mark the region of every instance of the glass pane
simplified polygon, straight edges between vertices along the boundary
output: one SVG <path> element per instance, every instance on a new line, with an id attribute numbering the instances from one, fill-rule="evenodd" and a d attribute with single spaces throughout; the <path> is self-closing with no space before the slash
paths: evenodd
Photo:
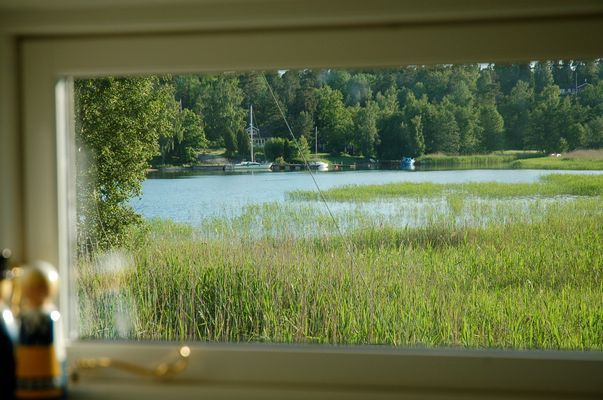
<path id="1" fill-rule="evenodd" d="M 439 347 L 603 350 L 603 286 L 602 282 L 603 238 L 603 63 L 599 60 L 497 64 L 410 66 L 390 69 L 320 70 L 315 69 L 171 76 L 117 77 L 75 80 L 78 215 L 77 288 L 81 339 L 109 339 L 297 343 L 366 344 Z"/>

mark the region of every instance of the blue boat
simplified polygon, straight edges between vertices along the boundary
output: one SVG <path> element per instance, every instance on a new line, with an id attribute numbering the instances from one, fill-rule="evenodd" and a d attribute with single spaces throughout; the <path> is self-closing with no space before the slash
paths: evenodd
<path id="1" fill-rule="evenodd" d="M 400 168 L 404 170 L 414 170 L 415 168 L 414 164 L 415 162 L 414 158 L 410 157 L 402 157 L 400 164 Z"/>

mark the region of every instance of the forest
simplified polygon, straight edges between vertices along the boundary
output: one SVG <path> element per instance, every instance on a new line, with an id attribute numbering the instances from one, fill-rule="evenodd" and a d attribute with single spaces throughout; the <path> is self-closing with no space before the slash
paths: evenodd
<path id="1" fill-rule="evenodd" d="M 161 140 L 161 157 L 155 162 L 172 163 L 192 161 L 191 155 L 207 147 L 224 147 L 228 156 L 244 157 L 249 153 L 249 142 L 244 130 L 247 122 L 249 104 L 254 106 L 254 116 L 264 138 L 281 138 L 285 140 L 285 152 L 291 136 L 270 92 L 270 85 L 296 137 L 304 137 L 303 146 L 310 142 L 314 150 L 315 132 L 317 127 L 319 151 L 336 154 L 341 152 L 383 159 L 398 159 L 404 155 L 418 156 L 431 153 L 462 154 L 486 153 L 502 149 L 531 150 L 556 153 L 582 148 L 598 148 L 603 146 L 603 64 L 602 60 L 568 61 L 517 64 L 409 66 L 395 69 L 369 70 L 294 70 L 266 73 L 258 72 L 176 76 L 167 81 L 181 109 L 182 128 Z M 286 154 L 268 154 L 294 157 L 297 152 L 291 151 Z"/>
<path id="2" fill-rule="evenodd" d="M 87 87 L 89 101 L 109 95 L 116 85 L 136 96 L 142 80 L 152 81 L 147 89 L 160 109 L 152 117 L 164 117 L 163 127 L 154 137 L 156 141 L 154 165 L 194 163 L 199 153 L 207 149 L 225 149 L 226 157 L 247 158 L 249 153 L 249 139 L 244 129 L 248 123 L 249 106 L 253 105 L 255 122 L 263 138 L 269 139 L 266 158 L 293 158 L 314 148 L 316 139 L 320 151 L 334 154 L 345 153 L 381 159 L 398 159 L 402 156 L 417 156 L 434 153 L 457 154 L 486 153 L 503 149 L 534 150 L 553 153 L 603 146 L 603 60 L 577 61 L 564 60 L 515 64 L 489 64 L 410 66 L 388 69 L 337 69 L 207 74 L 127 79 L 107 78 L 115 85 L 107 84 L 107 79 L 86 81 L 81 87 Z M 297 149 L 275 102 L 278 101 L 296 138 L 303 138 Z"/>

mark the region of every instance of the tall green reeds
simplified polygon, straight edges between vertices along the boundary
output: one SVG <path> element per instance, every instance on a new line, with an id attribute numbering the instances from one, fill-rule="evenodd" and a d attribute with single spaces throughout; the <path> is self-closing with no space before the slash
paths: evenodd
<path id="1" fill-rule="evenodd" d="M 324 192 L 324 197 L 330 201 L 351 201 L 356 202 L 371 201 L 378 199 L 397 198 L 401 197 L 422 198 L 437 197 L 447 193 L 455 193 L 465 196 L 475 196 L 485 198 L 507 198 L 525 196 L 541 196 L 545 197 L 558 196 L 591 196 L 603 194 L 603 174 L 588 174 L 584 175 L 568 174 L 552 174 L 541 177 L 539 182 L 531 183 L 513 183 L 475 182 L 452 184 L 420 183 L 406 182 L 377 185 L 349 185 L 330 189 Z M 293 191 L 286 194 L 289 200 L 319 200 L 318 193 L 309 191 Z"/>
<path id="2" fill-rule="evenodd" d="M 117 268 L 103 268 L 104 255 L 80 264 L 78 279 L 82 338 L 111 338 L 245 342 L 364 344 L 383 344 L 399 346 L 603 350 L 603 213 L 600 176 L 585 180 L 559 175 L 513 189 L 494 185 L 487 189 L 471 185 L 424 185 L 414 192 L 406 187 L 397 192 L 423 199 L 438 195 L 445 200 L 408 205 L 407 209 L 382 215 L 370 209 L 387 203 L 372 202 L 366 207 L 348 207 L 334 211 L 343 229 L 343 237 L 325 212 L 307 203 L 272 204 L 248 207 L 240 216 L 215 218 L 195 227 L 157 220 L 131 233 L 131 242 Z M 510 192 L 518 196 L 550 196 L 540 199 L 500 200 L 498 194 Z M 363 187 L 353 189 L 362 198 Z M 559 194 L 582 197 L 550 197 Z M 381 190 L 392 201 L 387 188 Z"/>

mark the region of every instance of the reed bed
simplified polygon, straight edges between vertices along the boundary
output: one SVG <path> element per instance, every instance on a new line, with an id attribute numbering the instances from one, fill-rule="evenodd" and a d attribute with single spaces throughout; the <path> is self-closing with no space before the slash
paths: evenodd
<path id="1" fill-rule="evenodd" d="M 382 198 L 391 198 L 408 197 L 415 198 L 440 197 L 445 194 L 452 193 L 463 197 L 468 196 L 487 198 L 542 197 L 565 196 L 595 196 L 603 194 L 603 174 L 589 174 L 585 175 L 567 174 L 551 174 L 541 177 L 539 182 L 533 183 L 518 183 L 474 182 L 453 184 L 420 183 L 406 182 L 377 185 L 349 185 L 333 188 L 323 192 L 325 198 L 330 201 L 347 201 L 358 202 L 371 201 Z M 320 196 L 316 192 L 308 191 L 294 191 L 287 193 L 288 200 L 319 200 Z"/>
<path id="2" fill-rule="evenodd" d="M 589 176 L 588 181 L 559 175 L 544 179 L 532 188 L 511 189 L 494 185 L 487 189 L 467 185 L 421 185 L 384 197 L 372 197 L 368 204 L 361 187 L 353 188 L 361 200 L 347 208 L 333 209 L 339 230 L 325 211 L 311 202 L 277 203 L 250 207 L 237 217 L 216 217 L 197 227 L 155 219 L 131 232 L 129 247 L 81 260 L 77 278 L 80 302 L 80 331 L 82 338 L 232 342 L 363 344 L 434 347 L 603 350 L 603 217 L 601 176 Z M 370 211 L 388 204 L 391 199 L 398 212 L 381 214 Z M 544 196 L 540 198 L 508 200 L 509 191 L 516 196 Z M 408 202 L 395 196 L 412 196 L 425 202 Z"/>
<path id="3" fill-rule="evenodd" d="M 522 159 L 511 162 L 511 168 L 532 169 L 544 169 L 567 170 L 603 170 L 603 159 L 599 158 L 599 153 L 602 151 L 585 152 L 577 152 L 574 156 L 571 152 L 566 155 L 558 157 L 551 156 L 527 159 Z"/>
<path id="4" fill-rule="evenodd" d="M 430 154 L 418 157 L 417 161 L 424 167 L 441 169 L 442 168 L 452 167 L 456 168 L 463 167 L 480 167 L 482 168 L 506 166 L 517 160 L 522 159 L 538 157 L 542 157 L 542 153 L 517 151 L 509 151 L 505 152 L 498 152 L 487 154 L 461 155 L 448 155 L 440 153 Z"/>
<path id="5" fill-rule="evenodd" d="M 456 155 L 432 154 L 421 156 L 417 160 L 421 167 L 429 169 L 462 168 L 505 168 L 536 169 L 581 170 L 603 170 L 603 150 L 577 150 L 558 156 L 545 155 L 540 152 L 529 151 L 524 152 L 520 151 L 510 151 L 479 155 Z"/>

